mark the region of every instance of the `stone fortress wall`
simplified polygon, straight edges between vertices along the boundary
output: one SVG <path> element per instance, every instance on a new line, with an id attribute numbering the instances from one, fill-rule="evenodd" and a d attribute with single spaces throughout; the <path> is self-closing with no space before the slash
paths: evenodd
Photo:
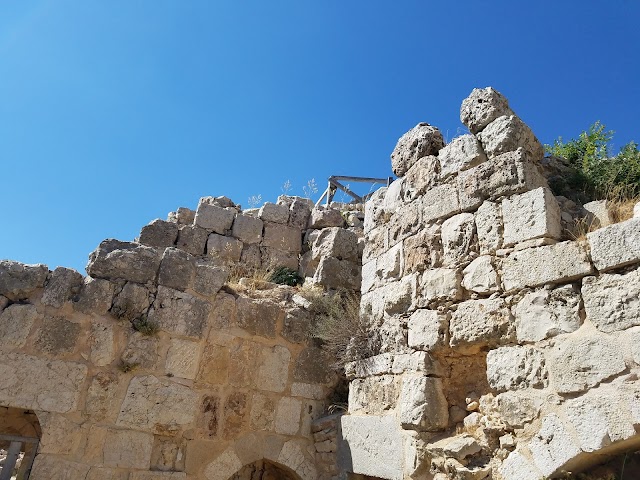
<path id="1" fill-rule="evenodd" d="M 361 311 L 384 336 L 381 354 L 346 366 L 350 383 L 349 414 L 342 417 L 341 465 L 352 472 L 388 479 L 404 478 L 538 480 L 585 467 L 619 451 L 636 450 L 640 445 L 640 207 L 636 206 L 636 217 L 610 226 L 605 202 L 588 204 L 586 210 L 563 197 L 554 197 L 545 177 L 553 174 L 553 159 L 544 159 L 541 144 L 498 92 L 490 88 L 474 91 L 461 105 L 461 119 L 471 132 L 445 145 L 437 128 L 421 123 L 401 138 L 391 156 L 393 170 L 400 178 L 378 193 L 366 206 Z M 580 240 L 565 239 L 566 226 L 585 214 L 604 225 Z"/>

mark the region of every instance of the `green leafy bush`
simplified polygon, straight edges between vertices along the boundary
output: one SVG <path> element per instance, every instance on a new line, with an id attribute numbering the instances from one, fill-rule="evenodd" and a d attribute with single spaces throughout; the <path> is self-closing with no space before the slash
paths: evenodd
<path id="1" fill-rule="evenodd" d="M 273 283 L 284 285 L 293 286 L 299 285 L 303 279 L 298 275 L 297 271 L 286 267 L 278 267 L 270 275 L 268 280 Z"/>

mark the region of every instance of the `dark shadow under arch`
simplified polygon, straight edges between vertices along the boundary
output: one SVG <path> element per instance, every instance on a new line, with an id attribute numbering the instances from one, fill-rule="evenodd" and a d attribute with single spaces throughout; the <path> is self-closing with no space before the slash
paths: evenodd
<path id="1" fill-rule="evenodd" d="M 263 459 L 245 466 L 229 478 L 229 480 L 300 480 L 300 477 L 290 469 L 281 465 Z"/>
<path id="2" fill-rule="evenodd" d="M 30 410 L 1 406 L 0 411 L 0 449 L 5 457 L 4 463 L 0 468 L 0 479 L 11 478 L 17 478 L 17 480 L 24 480 L 28 479 L 41 435 L 41 428 L 36 414 Z"/>

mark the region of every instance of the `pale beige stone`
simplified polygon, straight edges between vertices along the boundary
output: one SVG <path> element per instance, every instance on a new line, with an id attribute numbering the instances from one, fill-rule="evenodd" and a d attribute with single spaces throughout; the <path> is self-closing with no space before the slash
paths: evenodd
<path id="1" fill-rule="evenodd" d="M 191 379 L 195 379 L 198 372 L 200 353 L 201 355 L 200 343 L 188 340 L 176 339 L 171 339 L 169 349 L 167 353 L 167 359 L 165 365 L 166 372 L 177 377 Z"/>
<path id="2" fill-rule="evenodd" d="M 43 412 L 38 412 L 38 420 L 42 429 L 42 435 L 39 446 L 39 453 L 70 455 L 76 453 L 82 440 L 82 431 L 79 424 L 73 422 L 63 415 L 57 413 Z"/>
<path id="3" fill-rule="evenodd" d="M 601 272 L 633 264 L 640 262 L 640 219 L 636 218 L 630 220 L 599 229 L 587 234 L 592 259 L 595 266 Z"/>
<path id="4" fill-rule="evenodd" d="M 234 219 L 235 213 L 233 209 L 228 209 L 206 203 L 201 199 L 194 220 L 194 224 L 206 230 L 215 232 L 219 234 L 223 234 L 231 228 Z"/>
<path id="5" fill-rule="evenodd" d="M 284 225 L 267 222 L 264 226 L 264 237 L 262 240 L 262 246 L 288 252 L 297 253 L 301 251 L 302 247 L 302 236 L 300 230 L 297 228 Z"/>
<path id="6" fill-rule="evenodd" d="M 153 443 L 153 435 L 142 431 L 122 430 L 109 430 L 106 437 L 104 447 L 104 460 L 105 466 L 111 467 L 128 468 L 132 468 L 149 470 Z"/>
<path id="7" fill-rule="evenodd" d="M 547 416 L 543 419 L 542 426 L 538 433 L 527 445 L 532 454 L 534 464 L 542 473 L 546 478 L 554 473 L 568 461 L 580 453 L 580 449 L 560 419 L 555 413 Z"/>
<path id="8" fill-rule="evenodd" d="M 608 333 L 629 328 L 640 324 L 640 270 L 636 270 L 623 274 L 604 274 L 597 277 L 588 277 L 583 280 L 582 293 L 587 319 L 596 325 L 599 330 Z"/>
<path id="9" fill-rule="evenodd" d="M 119 385 L 119 376 L 114 372 L 100 372 L 95 375 L 90 384 L 87 393 L 85 411 L 86 415 L 96 422 L 101 422 L 107 420 L 115 421 L 120 405 L 118 401 Z"/>
<path id="10" fill-rule="evenodd" d="M 36 320 L 40 317 L 34 305 L 29 305 L 13 304 L 4 309 L 0 315 L 0 346 L 4 349 L 16 349 L 24 346 L 30 331 Z"/>
<path id="11" fill-rule="evenodd" d="M 30 480 L 86 480 L 90 466 L 68 460 L 56 455 L 42 454 L 36 455 L 29 479 Z"/>
<path id="12" fill-rule="evenodd" d="M 288 435 L 296 435 L 300 427 L 300 418 L 302 402 L 298 399 L 289 397 L 282 397 L 278 402 L 276 411 L 275 422 L 275 431 L 278 433 Z"/>
<path id="13" fill-rule="evenodd" d="M 206 243 L 207 253 L 210 256 L 226 262 L 237 262 L 240 260 L 242 251 L 243 243 L 235 238 L 217 234 L 215 233 L 210 234 Z"/>
<path id="14" fill-rule="evenodd" d="M 509 246 L 520 242 L 543 237 L 547 238 L 560 239 L 562 234 L 562 228 L 560 218 L 560 208 L 556 199 L 550 189 L 542 187 L 525 193 L 507 198 L 502 201 L 502 214 L 504 225 L 504 245 Z"/>
<path id="15" fill-rule="evenodd" d="M 199 299 L 187 293 L 159 286 L 155 302 L 149 312 L 148 318 L 150 322 L 154 323 L 162 329 L 171 333 L 197 338 L 201 338 L 206 329 L 209 314 L 211 310 L 211 304 L 205 301 Z"/>
<path id="16" fill-rule="evenodd" d="M 415 375 L 409 376 L 403 376 L 401 392 L 399 399 L 399 409 L 398 416 L 403 428 L 433 431 L 444 429 L 448 423 L 448 404 L 443 392 L 442 380 L 438 378 Z"/>
<path id="17" fill-rule="evenodd" d="M 274 426 L 276 407 L 276 403 L 274 399 L 268 395 L 258 393 L 254 393 L 252 401 L 252 405 L 250 415 L 251 428 L 257 430 L 273 431 Z"/>
<path id="18" fill-rule="evenodd" d="M 103 323 L 99 323 L 94 321 L 91 325 L 90 344 L 90 359 L 93 364 L 100 367 L 108 365 L 114 361 L 116 353 L 115 348 L 115 341 L 113 325 Z"/>
<path id="19" fill-rule="evenodd" d="M 484 201 L 475 214 L 475 221 L 480 254 L 482 255 L 495 253 L 498 249 L 502 248 L 503 229 L 501 207 L 499 203 Z"/>
<path id="20" fill-rule="evenodd" d="M 492 256 L 484 255 L 473 260 L 463 271 L 463 275 L 462 286 L 466 289 L 473 292 L 483 294 L 488 294 L 493 293 L 499 290 L 499 281 L 497 272 L 493 265 Z"/>
<path id="21" fill-rule="evenodd" d="M 244 466 L 236 454 L 232 449 L 227 449 L 212 462 L 208 465 L 204 471 L 204 475 L 207 480 L 227 480 Z"/>
<path id="22" fill-rule="evenodd" d="M 283 346 L 277 345 L 273 347 L 265 347 L 261 350 L 258 370 L 256 380 L 256 386 L 262 390 L 276 392 L 283 392 L 287 384 L 291 355 L 289 350 Z"/>

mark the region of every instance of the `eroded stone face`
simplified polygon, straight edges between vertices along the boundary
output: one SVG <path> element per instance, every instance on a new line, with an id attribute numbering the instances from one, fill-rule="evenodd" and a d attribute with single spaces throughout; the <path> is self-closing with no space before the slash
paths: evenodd
<path id="1" fill-rule="evenodd" d="M 117 240 L 109 239 L 102 242 L 96 250 L 90 254 L 86 272 L 94 278 L 113 279 L 121 279 L 143 284 L 155 281 L 161 259 L 161 253 L 153 248 L 130 242 L 122 242 Z"/>
<path id="2" fill-rule="evenodd" d="M 12 299 L 24 298 L 37 289 L 43 287 L 49 271 L 45 265 L 26 265 L 19 262 L 8 260 L 0 260 L 0 294 Z"/>
<path id="3" fill-rule="evenodd" d="M 40 317 L 34 305 L 25 305 L 15 304 L 7 307 L 0 314 L 0 346 L 4 349 L 18 349 L 24 345 L 34 323 Z"/>
<path id="4" fill-rule="evenodd" d="M 460 119 L 463 124 L 467 126 L 472 133 L 477 133 L 483 130 L 487 125 L 500 116 L 513 114 L 506 99 L 501 93 L 490 87 L 482 89 L 474 88 L 469 96 L 463 100 L 460 111 Z"/>
<path id="5" fill-rule="evenodd" d="M 189 294 L 161 286 L 159 285 L 155 302 L 149 311 L 148 318 L 150 322 L 154 323 L 162 329 L 174 333 L 196 338 L 201 338 L 205 331 L 211 306 L 208 302 L 199 299 Z"/>
<path id="6" fill-rule="evenodd" d="M 596 325 L 599 330 L 607 333 L 628 328 L 640 324 L 640 270 L 635 270 L 625 274 L 605 274 L 598 277 L 588 277 L 583 280 L 582 293 L 587 318 Z"/>
<path id="7" fill-rule="evenodd" d="M 426 123 L 419 123 L 417 126 L 410 130 L 401 137 L 391 155 L 392 171 L 399 177 L 404 176 L 408 169 L 412 167 L 420 158 L 430 155 L 437 155 L 440 149 L 444 147 L 444 141 L 442 135 L 438 129 Z"/>

